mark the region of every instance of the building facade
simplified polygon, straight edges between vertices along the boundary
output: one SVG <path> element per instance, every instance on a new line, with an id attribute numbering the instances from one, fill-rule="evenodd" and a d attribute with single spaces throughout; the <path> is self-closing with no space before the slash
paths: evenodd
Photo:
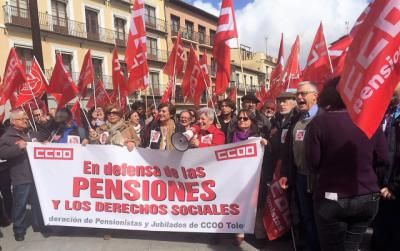
<path id="1" fill-rule="evenodd" d="M 56 61 L 56 53 L 61 53 L 64 65 L 71 73 L 74 80 L 79 79 L 79 73 L 86 51 L 91 48 L 96 79 L 102 79 L 107 89 L 112 89 L 112 50 L 117 46 L 122 67 L 126 69 L 124 58 L 131 13 L 132 1 L 124 0 L 44 0 L 38 2 L 39 20 L 41 33 L 45 74 L 50 77 Z M 0 16 L 0 27 L 4 30 L 0 34 L 0 39 L 4 48 L 0 52 L 0 68 L 4 69 L 9 49 L 14 47 L 29 71 L 33 56 L 31 33 L 31 24 L 28 0 L 0 0 L 1 9 Z M 150 81 L 156 94 L 160 93 L 163 80 L 162 70 L 167 60 L 168 53 L 167 44 L 167 25 L 165 21 L 164 1 L 158 0 L 146 0 L 145 18 L 148 37 L 147 42 L 150 73 Z"/>
<path id="2" fill-rule="evenodd" d="M 71 73 L 74 80 L 78 80 L 82 63 L 87 50 L 91 48 L 96 79 L 102 79 L 107 89 L 112 89 L 112 52 L 115 46 L 118 48 L 120 62 L 126 73 L 126 65 L 124 61 L 124 56 L 128 34 L 133 0 L 38 0 L 38 10 L 42 44 L 45 74 L 50 77 L 56 61 L 56 54 L 61 53 L 64 65 Z M 147 32 L 147 47 L 151 89 L 146 90 L 148 95 L 154 94 L 158 100 L 163 93 L 168 82 L 168 77 L 162 72 L 179 32 L 181 33 L 187 53 L 192 46 L 200 57 L 207 56 L 211 81 L 215 82 L 216 65 L 212 53 L 213 43 L 219 18 L 180 0 L 145 0 L 145 20 Z M 33 50 L 29 9 L 29 0 L 0 0 L 1 9 L 0 14 L 0 39 L 2 46 L 0 53 L 0 69 L 4 69 L 10 48 L 14 47 L 29 71 L 33 57 Z M 240 51 L 242 55 L 243 75 L 240 67 L 239 50 L 232 49 L 232 72 L 231 85 L 238 84 L 240 96 L 244 91 L 244 86 L 251 91 L 255 91 L 259 89 L 260 84 L 264 84 L 272 68 L 276 62 L 271 58 L 259 53 L 252 53 L 248 47 L 242 47 Z M 177 80 L 176 102 L 183 104 L 180 85 L 181 79 Z M 141 96 L 137 94 L 136 98 L 144 96 L 142 91 Z M 206 102 L 205 94 L 202 101 Z"/>

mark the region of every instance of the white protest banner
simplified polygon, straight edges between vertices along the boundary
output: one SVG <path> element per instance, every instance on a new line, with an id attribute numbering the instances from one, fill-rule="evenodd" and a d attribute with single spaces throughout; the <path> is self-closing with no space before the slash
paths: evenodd
<path id="1" fill-rule="evenodd" d="M 256 213 L 258 190 L 263 151 L 259 137 L 238 143 L 213 147 L 189 150 L 183 153 L 175 151 L 169 152 L 138 148 L 131 152 L 122 147 L 106 145 L 50 144 L 29 143 L 27 149 L 44 219 L 46 225 L 53 225 L 118 229 L 158 231 L 232 233 L 253 233 Z"/>

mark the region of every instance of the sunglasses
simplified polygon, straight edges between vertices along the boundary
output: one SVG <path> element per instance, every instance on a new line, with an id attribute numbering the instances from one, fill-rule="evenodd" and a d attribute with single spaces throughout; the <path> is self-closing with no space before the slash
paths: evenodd
<path id="1" fill-rule="evenodd" d="M 121 113 L 116 111 L 111 111 L 106 113 L 109 115 L 120 116 L 121 116 Z"/>
<path id="2" fill-rule="evenodd" d="M 240 120 L 247 121 L 249 120 L 249 117 L 238 117 L 239 122 Z"/>

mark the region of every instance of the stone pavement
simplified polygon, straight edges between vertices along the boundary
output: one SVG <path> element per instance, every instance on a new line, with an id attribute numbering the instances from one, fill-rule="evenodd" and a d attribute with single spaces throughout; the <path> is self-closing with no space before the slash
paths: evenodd
<path id="1" fill-rule="evenodd" d="M 65 228 L 57 234 L 45 237 L 38 233 L 34 233 L 30 227 L 23 242 L 16 242 L 14 239 L 11 226 L 1 229 L 3 235 L 0 239 L 0 244 L 4 251 L 48 251 L 131 251 L 213 251 L 250 251 L 257 250 L 280 251 L 289 251 L 293 249 L 288 238 L 262 244 L 258 243 L 250 236 L 246 236 L 246 241 L 239 247 L 232 245 L 233 235 L 221 234 L 170 233 L 166 232 L 126 231 L 111 231 L 98 229 Z M 112 238 L 109 240 L 102 239 L 105 234 L 111 234 Z"/>

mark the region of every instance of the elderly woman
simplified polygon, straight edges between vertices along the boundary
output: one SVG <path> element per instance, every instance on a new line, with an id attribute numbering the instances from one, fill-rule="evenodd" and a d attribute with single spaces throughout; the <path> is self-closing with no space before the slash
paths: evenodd
<path id="1" fill-rule="evenodd" d="M 213 124 L 214 120 L 214 111 L 210 108 L 205 107 L 198 110 L 199 120 L 199 126 L 194 126 L 195 134 L 198 134 L 190 142 L 191 146 L 197 148 L 221 145 L 225 143 L 225 137 L 224 133 L 220 130 Z"/>
<path id="2" fill-rule="evenodd" d="M 179 124 L 175 124 L 173 117 L 174 117 L 176 110 L 172 104 L 168 103 L 161 103 L 158 107 L 159 115 L 158 113 L 158 118 L 148 125 L 145 130 L 144 144 L 143 145 L 152 149 L 167 150 L 173 150 L 174 148 L 171 141 L 172 134 L 176 132 L 183 132 L 186 130 Z"/>
<path id="3" fill-rule="evenodd" d="M 106 122 L 95 130 L 92 129 L 90 132 L 90 143 L 95 144 L 111 144 L 115 145 L 126 146 L 130 152 L 136 147 L 140 145 L 140 140 L 133 127 L 128 125 L 123 118 L 123 113 L 122 108 L 114 104 L 106 107 Z"/>

